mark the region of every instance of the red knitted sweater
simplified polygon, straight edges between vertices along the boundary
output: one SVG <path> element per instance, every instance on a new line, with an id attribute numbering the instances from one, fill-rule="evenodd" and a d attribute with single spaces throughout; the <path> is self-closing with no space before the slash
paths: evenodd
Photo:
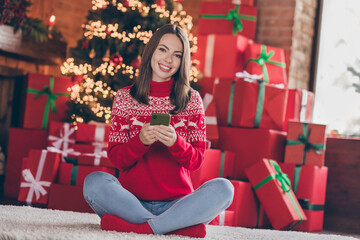
<path id="1" fill-rule="evenodd" d="M 149 101 L 149 105 L 142 104 L 132 98 L 129 92 L 131 87 L 126 87 L 118 91 L 113 103 L 111 131 L 109 137 L 108 157 L 115 166 L 120 169 L 119 180 L 123 187 L 128 190 L 141 200 L 159 201 L 176 199 L 192 192 L 193 188 L 190 177 L 190 172 L 198 169 L 201 165 L 204 159 L 205 143 L 205 119 L 203 105 L 201 98 L 198 92 L 192 89 L 191 92 L 191 100 L 184 111 L 176 115 L 171 115 L 171 119 L 170 124 L 174 127 L 177 134 L 177 141 L 173 146 L 167 147 L 160 142 L 156 142 L 150 146 L 146 146 L 140 141 L 139 136 L 141 128 L 144 123 L 150 122 L 152 112 L 167 113 L 174 107 L 170 102 L 169 95 L 173 84 L 173 80 L 165 82 L 157 82 L 151 81 Z"/>

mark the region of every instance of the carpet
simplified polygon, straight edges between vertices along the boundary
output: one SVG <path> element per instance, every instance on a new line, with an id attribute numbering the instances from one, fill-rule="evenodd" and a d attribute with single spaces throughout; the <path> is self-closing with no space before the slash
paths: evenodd
<path id="1" fill-rule="evenodd" d="M 125 240 L 170 240 L 193 239 L 191 238 L 172 235 L 147 235 L 131 233 L 120 233 L 111 231 L 102 231 L 99 224 L 100 218 L 95 214 L 55 210 L 44 209 L 27 206 L 22 206 L 0 205 L 0 239 L 64 239 L 75 240 L 79 239 L 94 240 L 120 239 Z M 208 225 L 206 240 L 217 240 L 221 239 L 238 240 L 263 240 L 287 240 L 291 239 L 302 240 L 308 239 L 321 240 L 329 239 L 338 240 L 350 240 L 355 238 L 336 235 L 319 234 L 289 231 L 281 231 L 243 228 L 239 227 L 215 226 Z"/>

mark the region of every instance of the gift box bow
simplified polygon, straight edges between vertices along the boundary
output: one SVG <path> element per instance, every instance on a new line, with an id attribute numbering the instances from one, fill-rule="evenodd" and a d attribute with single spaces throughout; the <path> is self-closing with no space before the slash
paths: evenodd
<path id="1" fill-rule="evenodd" d="M 49 109 L 50 107 L 52 112 L 56 113 L 56 105 L 55 103 L 57 99 L 58 101 L 58 96 L 70 96 L 70 93 L 62 92 L 53 92 L 54 81 L 54 77 L 50 75 L 50 82 L 49 86 L 47 85 L 44 86 L 43 90 L 40 90 L 28 88 L 26 91 L 30 93 L 32 93 L 37 94 L 35 98 L 36 99 L 37 99 L 42 95 L 47 95 L 47 99 L 44 111 L 44 113 L 42 125 L 42 129 L 46 129 L 46 125 L 48 121 L 49 113 Z"/>
<path id="2" fill-rule="evenodd" d="M 244 67 L 245 69 L 250 62 L 255 62 L 255 63 L 260 65 L 262 68 L 265 83 L 269 83 L 269 76 L 266 64 L 267 63 L 271 64 L 284 68 L 286 67 L 285 63 L 273 61 L 271 59 L 275 53 L 273 50 L 269 51 L 269 53 L 267 53 L 265 45 L 261 45 L 261 50 L 260 54 L 258 58 L 249 58 Z"/>
<path id="3" fill-rule="evenodd" d="M 302 126 L 303 132 L 299 134 L 298 139 L 296 140 L 287 139 L 286 145 L 290 145 L 288 146 L 295 145 L 304 145 L 304 153 L 302 163 L 303 166 L 305 163 L 306 157 L 306 153 L 312 151 L 310 150 L 314 150 L 316 154 L 321 154 L 325 149 L 325 144 L 314 144 L 309 141 L 309 138 L 311 133 L 311 129 L 308 129 L 308 123 L 302 123 Z"/>
<path id="4" fill-rule="evenodd" d="M 245 19 L 251 21 L 256 21 L 257 19 L 256 17 L 252 16 L 245 15 L 241 14 L 238 13 L 240 8 L 240 5 L 236 5 L 234 9 L 229 10 L 228 14 L 227 15 L 221 14 L 205 14 L 200 16 L 201 18 L 216 19 L 225 19 L 231 21 L 233 21 L 233 35 L 235 35 L 243 30 L 243 25 L 241 21 L 241 19 Z"/>
<path id="5" fill-rule="evenodd" d="M 75 131 L 75 129 L 74 128 L 70 128 L 70 124 L 65 122 L 61 130 L 60 131 L 60 136 L 56 136 L 50 135 L 48 138 L 49 141 L 54 141 L 52 144 L 55 148 L 60 149 L 61 149 L 61 145 L 63 150 L 67 150 L 69 146 L 69 143 L 75 143 L 75 141 L 74 139 L 70 139 L 70 137 Z"/>

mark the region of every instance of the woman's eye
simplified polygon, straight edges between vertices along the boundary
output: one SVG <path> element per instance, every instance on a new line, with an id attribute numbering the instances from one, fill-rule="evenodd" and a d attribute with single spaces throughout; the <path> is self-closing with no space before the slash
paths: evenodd
<path id="1" fill-rule="evenodd" d="M 160 51 L 164 52 L 167 51 L 163 48 L 159 48 Z"/>
<path id="2" fill-rule="evenodd" d="M 175 55 L 175 56 L 180 59 L 182 58 L 182 55 L 178 54 Z"/>

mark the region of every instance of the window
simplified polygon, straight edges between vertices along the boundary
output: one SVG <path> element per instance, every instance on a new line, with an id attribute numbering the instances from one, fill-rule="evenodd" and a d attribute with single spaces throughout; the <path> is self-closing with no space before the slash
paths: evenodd
<path id="1" fill-rule="evenodd" d="M 349 136 L 360 135 L 360 0 L 322 0 L 322 6 L 321 25 L 320 32 L 318 59 L 316 70 L 315 98 L 313 120 L 314 123 L 326 124 L 328 133 L 332 130 L 336 130 L 342 135 Z"/>

